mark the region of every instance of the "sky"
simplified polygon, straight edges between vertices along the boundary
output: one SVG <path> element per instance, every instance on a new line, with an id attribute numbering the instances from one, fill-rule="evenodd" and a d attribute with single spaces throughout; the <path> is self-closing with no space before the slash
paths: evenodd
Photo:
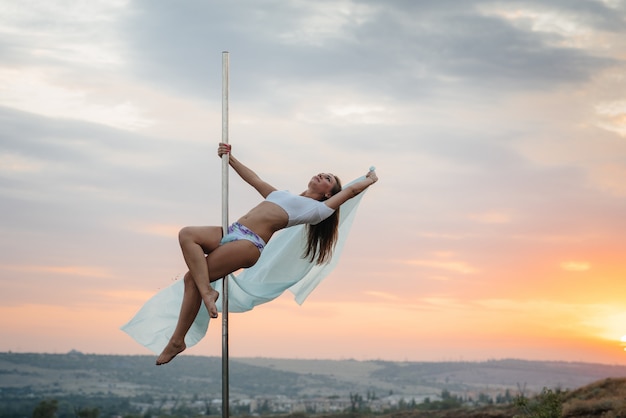
<path id="1" fill-rule="evenodd" d="M 365 194 L 337 267 L 300 307 L 288 293 L 249 312 L 229 315 L 230 357 L 420 361 L 476 361 L 509 358 L 626 364 L 626 0 L 486 1 L 259 0 L 223 1 L 94 0 L 0 1 L 0 351 L 65 353 L 71 350 L 100 354 L 151 354 L 119 329 L 148 298 L 186 272 L 176 237 L 183 225 L 221 225 L 221 163 L 215 152 L 222 133 L 222 50 L 230 53 L 229 139 L 235 155 L 276 188 L 302 192 L 312 174 L 334 172 L 346 183 L 376 166 L 380 181 Z M 230 178 L 230 219 L 237 219 L 262 198 L 233 174 Z M 214 321 L 205 339 L 182 355 L 221 356 L 221 322 Z"/>

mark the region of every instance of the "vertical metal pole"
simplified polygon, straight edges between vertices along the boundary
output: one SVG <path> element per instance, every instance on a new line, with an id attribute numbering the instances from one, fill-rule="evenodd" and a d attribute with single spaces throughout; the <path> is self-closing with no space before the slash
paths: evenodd
<path id="1" fill-rule="evenodd" d="M 228 278 L 227 276 L 222 279 L 223 284 L 222 291 L 222 418 L 229 418 L 229 366 L 228 343 Z M 225 50 L 222 54 L 222 143 L 229 143 L 229 134 L 228 130 L 229 124 L 229 76 L 229 53 Z M 229 162 L 229 155 L 225 153 L 222 157 L 222 226 L 225 234 L 227 233 L 229 208 L 228 207 L 228 184 Z"/>

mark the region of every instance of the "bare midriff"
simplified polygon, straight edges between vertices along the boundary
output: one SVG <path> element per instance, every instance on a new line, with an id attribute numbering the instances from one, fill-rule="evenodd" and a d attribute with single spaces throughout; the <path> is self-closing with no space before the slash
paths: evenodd
<path id="1" fill-rule="evenodd" d="M 239 218 L 238 222 L 251 230 L 255 233 L 267 243 L 275 232 L 286 227 L 288 222 L 288 215 L 286 211 L 276 204 L 268 201 L 264 201 L 250 210 L 247 214 Z"/>

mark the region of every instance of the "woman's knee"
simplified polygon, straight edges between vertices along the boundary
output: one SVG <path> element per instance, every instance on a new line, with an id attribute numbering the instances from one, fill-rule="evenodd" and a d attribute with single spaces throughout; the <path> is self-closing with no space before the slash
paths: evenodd
<path id="1" fill-rule="evenodd" d="M 186 242 L 189 241 L 195 241 L 194 235 L 195 237 L 194 229 L 196 228 L 187 226 L 179 230 L 178 237 L 180 243 Z"/>
<path id="2" fill-rule="evenodd" d="M 188 286 L 192 285 L 195 286 L 195 282 L 190 272 L 188 272 L 184 275 L 183 280 L 185 285 Z"/>
<path id="3" fill-rule="evenodd" d="M 197 245 L 203 250 L 205 254 L 208 254 L 219 247 L 222 236 L 222 228 L 213 226 L 208 227 L 188 226 L 183 228 L 179 231 L 178 238 L 180 246 L 183 252 L 189 251 Z"/>

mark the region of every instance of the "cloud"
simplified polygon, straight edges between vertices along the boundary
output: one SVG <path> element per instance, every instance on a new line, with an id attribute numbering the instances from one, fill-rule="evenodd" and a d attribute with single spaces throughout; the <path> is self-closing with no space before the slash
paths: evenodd
<path id="1" fill-rule="evenodd" d="M 377 299 L 380 299 L 392 301 L 397 300 L 399 299 L 397 295 L 385 292 L 375 291 L 365 291 L 364 294 L 371 296 Z"/>
<path id="2" fill-rule="evenodd" d="M 581 50 L 552 45 L 550 41 L 556 36 L 517 27 L 504 17 L 475 13 L 480 2 L 448 3 L 395 3 L 384 7 L 372 2 L 314 3 L 295 2 L 286 7 L 281 1 L 248 2 L 245 6 L 186 1 L 173 8 L 141 2 L 133 3 L 134 13 L 123 23 L 123 32 L 135 52 L 130 68 L 137 79 L 148 78 L 169 89 L 177 88 L 189 95 L 197 94 L 217 96 L 219 57 L 208 55 L 208 51 L 231 51 L 233 93 L 245 101 L 263 95 L 275 102 L 280 100 L 287 84 L 339 84 L 377 97 L 390 96 L 407 101 L 424 100 L 433 102 L 435 92 L 446 92 L 461 84 L 487 88 L 493 96 L 503 89 L 553 89 L 560 85 L 587 80 L 594 72 L 618 64 L 614 60 Z M 574 9 L 563 3 L 552 8 L 555 15 L 591 13 Z M 608 12 L 602 20 L 609 21 Z"/>
<path id="3" fill-rule="evenodd" d="M 105 94 L 100 92 L 100 99 L 92 98 L 97 95 L 86 86 L 82 88 L 75 83 L 70 86 L 55 80 L 51 80 L 46 73 L 36 70 L 14 70 L 0 69 L 0 91 L 4 92 L 0 98 L 0 104 L 11 108 L 39 114 L 44 116 L 53 117 L 69 118 L 102 124 L 123 129 L 134 130 L 151 126 L 154 122 L 142 116 L 142 111 L 129 101 L 114 103 L 98 103 Z"/>
<path id="4" fill-rule="evenodd" d="M 48 275 L 64 275 L 100 278 L 110 278 L 111 274 L 101 267 L 79 266 L 44 266 L 22 265 L 0 265 L 0 269 L 5 270 L 14 271 L 22 273 L 27 272 Z"/>
<path id="5" fill-rule="evenodd" d="M 407 260 L 406 264 L 425 267 L 436 269 L 441 269 L 443 270 L 461 274 L 472 274 L 478 272 L 477 268 L 473 267 L 465 262 L 459 261 L 451 261 L 429 260 Z"/>
<path id="6" fill-rule="evenodd" d="M 564 297 L 558 286 L 563 279 L 590 297 L 583 268 L 604 272 L 619 268 L 596 254 L 621 254 L 626 151 L 623 133 L 624 4 L 612 1 L 396 1 L 244 1 L 237 4 L 188 0 L 173 3 L 149 1 L 64 1 L 0 5 L 0 201 L 3 210 L 0 222 L 0 264 L 30 269 L 3 269 L 4 300 L 25 306 L 24 295 L 48 304 L 53 285 L 68 289 L 56 302 L 75 307 L 105 300 L 128 291 L 134 295 L 154 289 L 185 270 L 175 235 L 183 225 L 220 223 L 220 172 L 214 146 L 221 134 L 221 51 L 230 50 L 231 109 L 230 134 L 237 156 L 275 187 L 301 192 L 312 172 L 335 171 L 347 182 L 376 164 L 381 181 L 365 196 L 337 276 L 324 295 L 334 302 L 367 296 L 358 313 L 346 314 L 352 322 L 368 316 L 372 297 L 381 303 L 374 311 L 387 322 L 390 311 L 418 331 L 421 311 L 439 310 L 443 330 L 455 335 L 469 324 L 487 324 L 494 312 L 490 305 L 472 301 L 473 294 L 518 302 L 511 318 L 536 306 L 539 313 L 548 315 L 550 303 L 525 305 L 524 295 Z M 231 216 L 239 217 L 262 198 L 234 175 L 231 179 Z M 594 289 L 594 301 L 616 297 L 600 289 Z M 619 288 L 608 273 L 605 288 Z M 568 326 L 579 322 L 558 314 Z M 57 281 L 40 281 L 47 273 Z M 585 253 L 584 260 L 569 257 Z"/>
<path id="7" fill-rule="evenodd" d="M 0 42 L 0 49 L 8 52 L 9 62 L 17 62 L 25 66 L 45 64 L 48 68 L 64 64 L 92 68 L 105 66 L 109 70 L 119 67 L 123 60 L 119 54 L 122 41 L 117 35 L 115 28 L 115 22 L 127 9 L 128 0 L 77 2 L 69 0 L 60 1 L 41 3 L 37 2 L 25 3 L 7 3 L 2 5 L 2 36 Z"/>
<path id="8" fill-rule="evenodd" d="M 561 268 L 567 271 L 579 272 L 591 270 L 591 266 L 590 263 L 581 261 L 567 261 L 561 263 Z"/>
<path id="9" fill-rule="evenodd" d="M 617 133 L 622 137 L 626 137 L 626 100 L 617 100 L 609 102 L 599 103 L 596 106 L 596 112 L 600 119 L 598 122 L 598 126 L 609 131 Z"/>
<path id="10" fill-rule="evenodd" d="M 143 233 L 151 235 L 162 236 L 170 238 L 177 237 L 178 233 L 181 228 L 180 225 L 158 224 L 143 224 L 139 223 L 129 227 L 133 230 Z"/>
<path id="11" fill-rule="evenodd" d="M 469 215 L 469 218 L 478 222 L 490 224 L 503 224 L 511 222 L 511 216 L 509 213 L 500 211 L 489 211 L 484 213 L 474 214 Z"/>

